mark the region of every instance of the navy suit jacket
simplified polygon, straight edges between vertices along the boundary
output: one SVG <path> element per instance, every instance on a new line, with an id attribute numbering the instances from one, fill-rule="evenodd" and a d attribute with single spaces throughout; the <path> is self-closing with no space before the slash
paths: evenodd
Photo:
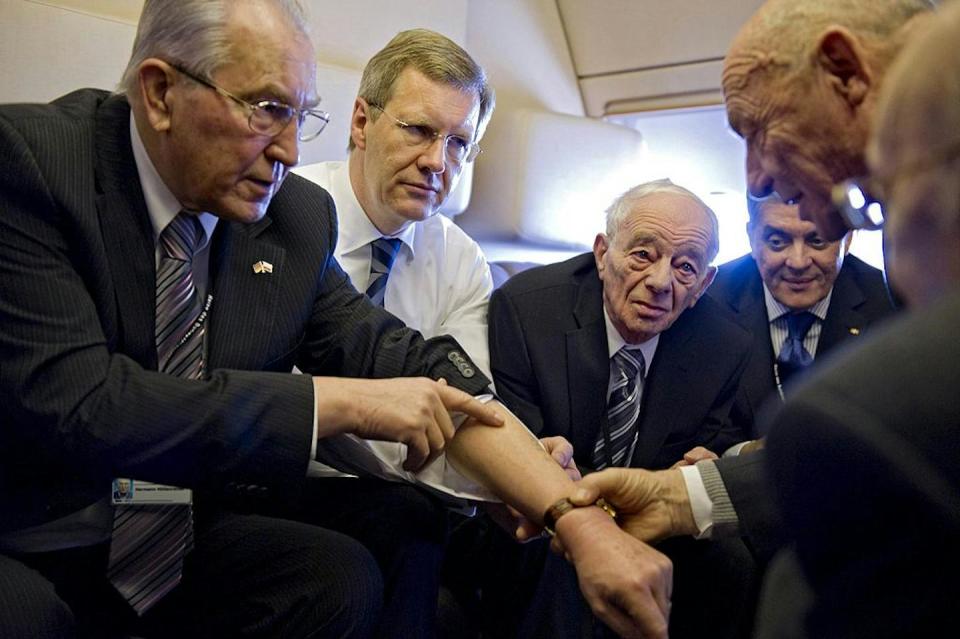
<path id="1" fill-rule="evenodd" d="M 773 372 L 774 352 L 771 341 L 762 280 L 755 260 L 748 254 L 719 267 L 717 276 L 706 294 L 722 302 L 735 314 L 737 321 L 753 335 L 752 357 L 742 379 L 745 391 L 755 410 L 764 402 L 777 394 Z M 891 314 L 894 310 L 885 286 L 882 272 L 853 256 L 848 254 L 834 283 L 832 296 L 815 353 L 817 360 L 838 347 L 854 342 L 875 323 Z"/>
<path id="2" fill-rule="evenodd" d="M 562 435 L 573 443 L 580 465 L 590 465 L 593 448 L 606 423 L 606 396 L 609 378 L 609 358 L 603 313 L 602 288 L 591 252 L 558 264 L 536 268 L 517 274 L 493 294 L 489 313 L 491 364 L 499 397 L 539 436 Z M 738 393 L 739 381 L 749 356 L 750 337 L 717 302 L 704 297 L 661 335 L 654 361 L 648 364 L 639 419 L 639 438 L 631 466 L 647 468 L 665 468 L 678 461 L 687 450 L 701 444 L 719 453 L 732 444 L 748 438 L 753 416 Z"/>
<path id="3" fill-rule="evenodd" d="M 470 393 L 482 392 L 489 382 L 479 373 L 467 379 L 448 357 L 461 350 L 450 337 L 426 341 L 354 290 L 332 255 L 337 232 L 333 204 L 326 191 L 290 174 L 260 222 L 248 225 L 221 221 L 212 237 L 209 286 L 214 299 L 207 328 L 207 379 L 198 382 L 158 373 L 154 338 L 155 274 L 154 240 L 133 157 L 129 131 L 130 108 L 124 97 L 83 89 L 47 105 L 0 106 L 0 405 L 0 531 L 40 524 L 84 507 L 107 495 L 112 476 L 127 476 L 193 488 L 258 487 L 294 493 L 304 479 L 311 443 L 314 402 L 311 376 L 288 374 L 294 364 L 306 373 L 353 377 L 440 376 Z M 262 259 L 274 265 L 272 275 L 254 273 L 252 265 Z"/>

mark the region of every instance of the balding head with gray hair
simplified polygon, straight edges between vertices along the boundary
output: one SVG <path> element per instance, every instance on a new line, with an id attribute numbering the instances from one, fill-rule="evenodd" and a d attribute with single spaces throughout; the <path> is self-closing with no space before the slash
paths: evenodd
<path id="1" fill-rule="evenodd" d="M 840 239 L 848 229 L 830 200 L 834 184 L 865 172 L 864 150 L 868 139 L 875 104 L 891 61 L 931 14 L 934 4 L 926 0 L 768 0 L 742 28 L 725 57 L 722 82 L 730 127 L 745 139 L 747 146 L 747 174 L 750 193 L 761 199 L 776 190 L 785 201 L 798 203 L 801 218 L 814 222 L 825 239 Z"/>
<path id="2" fill-rule="evenodd" d="M 658 193 L 669 193 L 682 196 L 692 201 L 702 209 L 710 225 L 710 231 L 708 247 L 708 263 L 714 260 L 719 251 L 719 230 L 717 217 L 711 208 L 700 198 L 690 190 L 675 184 L 668 179 L 660 179 L 637 185 L 618 196 L 606 211 L 606 234 L 610 241 L 614 240 L 618 231 L 637 203 L 646 198 Z"/>

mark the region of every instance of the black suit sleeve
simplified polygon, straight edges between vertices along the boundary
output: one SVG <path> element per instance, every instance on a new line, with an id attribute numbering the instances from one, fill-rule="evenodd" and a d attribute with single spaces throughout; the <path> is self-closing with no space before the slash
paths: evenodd
<path id="1" fill-rule="evenodd" d="M 504 402 L 536 436 L 543 431 L 544 418 L 540 408 L 541 398 L 537 387 L 536 378 L 527 348 L 523 327 L 514 304 L 510 298 L 499 289 L 492 294 L 488 317 L 491 366 L 495 381 L 497 394 Z"/>
<path id="2" fill-rule="evenodd" d="M 740 531 L 759 560 L 768 560 L 783 543 L 784 531 L 767 468 L 767 453 L 762 450 L 754 453 L 747 453 L 734 457 L 722 458 L 715 462 L 740 523 Z"/>

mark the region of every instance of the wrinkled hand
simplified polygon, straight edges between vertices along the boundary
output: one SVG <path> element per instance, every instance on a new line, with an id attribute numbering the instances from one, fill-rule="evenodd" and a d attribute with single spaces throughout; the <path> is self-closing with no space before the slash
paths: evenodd
<path id="1" fill-rule="evenodd" d="M 602 497 L 616 509 L 620 526 L 632 536 L 642 541 L 651 542 L 678 535 L 694 535 L 699 532 L 695 523 L 685 484 L 680 470 L 650 471 L 638 469 L 611 468 L 585 476 L 570 499 L 575 505 L 588 505 Z"/>
<path id="2" fill-rule="evenodd" d="M 557 527 L 558 535 L 567 550 L 567 557 L 575 566 L 581 590 L 594 613 L 621 637 L 641 639 L 666 639 L 672 589 L 672 564 L 666 556 L 644 543 L 620 531 L 609 516 L 596 508 L 583 508 L 574 511 L 560 518 Z"/>
<path id="3" fill-rule="evenodd" d="M 671 466 L 673 469 L 683 466 L 694 465 L 699 461 L 715 459 L 719 457 L 713 452 L 701 446 L 697 446 L 684 454 L 682 459 Z"/>
<path id="4" fill-rule="evenodd" d="M 345 430 L 365 439 L 400 442 L 407 446 L 407 456 L 403 466 L 406 471 L 418 471 L 440 454 L 455 432 L 449 413 L 456 410 L 487 425 L 500 427 L 504 419 L 491 408 L 461 390 L 448 386 L 444 380 L 436 381 L 426 378 L 368 379 L 339 380 L 347 383 L 345 400 L 350 408 Z"/>

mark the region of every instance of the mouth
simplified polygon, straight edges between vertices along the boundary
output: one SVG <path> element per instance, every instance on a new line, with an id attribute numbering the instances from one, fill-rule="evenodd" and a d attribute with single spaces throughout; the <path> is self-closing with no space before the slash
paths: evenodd
<path id="1" fill-rule="evenodd" d="M 415 192 L 420 193 L 427 194 L 431 193 L 438 194 L 439 192 L 439 187 L 436 187 L 429 184 L 419 183 L 405 182 L 404 185 Z"/>
<path id="2" fill-rule="evenodd" d="M 650 318 L 658 318 L 668 313 L 669 309 L 641 301 L 634 301 L 630 303 L 641 317 Z"/>
<path id="3" fill-rule="evenodd" d="M 815 282 L 815 278 L 810 277 L 808 278 L 782 278 L 784 283 L 791 289 L 804 289 L 810 286 Z"/>
<path id="4" fill-rule="evenodd" d="M 254 192 L 259 199 L 271 194 L 275 188 L 277 183 L 272 179 L 260 179 L 252 177 L 246 178 L 246 182 L 251 185 Z"/>

